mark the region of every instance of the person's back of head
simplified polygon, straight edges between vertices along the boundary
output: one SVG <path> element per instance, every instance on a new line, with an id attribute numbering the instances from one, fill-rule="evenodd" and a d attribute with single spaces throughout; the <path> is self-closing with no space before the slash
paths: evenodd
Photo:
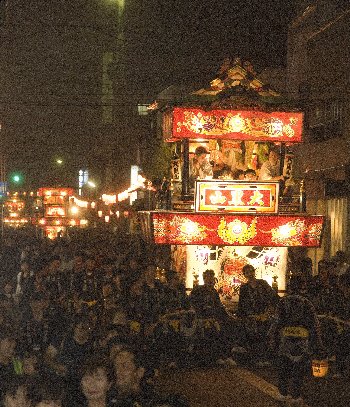
<path id="1" fill-rule="evenodd" d="M 60 407 L 61 405 L 64 394 L 64 383 L 63 379 L 58 377 L 51 374 L 46 374 L 34 383 L 32 390 L 32 398 L 36 407 L 44 407 L 48 406 L 53 407 Z"/>
<path id="2" fill-rule="evenodd" d="M 290 278 L 289 285 L 289 292 L 292 294 L 299 294 L 304 291 L 305 285 L 305 279 L 300 275 L 294 275 Z"/>
<path id="3" fill-rule="evenodd" d="M 31 406 L 32 399 L 31 388 L 30 382 L 26 378 L 22 376 L 17 375 L 12 378 L 8 378 L 2 384 L 2 392 L 0 402 L 1 406 L 7 407 L 20 406 Z"/>

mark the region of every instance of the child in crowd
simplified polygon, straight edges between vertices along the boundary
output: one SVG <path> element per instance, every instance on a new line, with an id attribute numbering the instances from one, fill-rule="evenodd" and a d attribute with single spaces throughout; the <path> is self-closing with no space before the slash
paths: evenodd
<path id="1" fill-rule="evenodd" d="M 87 407 L 107 407 L 113 405 L 108 402 L 108 393 L 113 381 L 113 372 L 108 360 L 101 355 L 100 352 L 96 352 L 96 356 L 89 358 L 83 365 L 81 369 L 81 389 L 85 399 L 83 402 L 82 406 Z"/>

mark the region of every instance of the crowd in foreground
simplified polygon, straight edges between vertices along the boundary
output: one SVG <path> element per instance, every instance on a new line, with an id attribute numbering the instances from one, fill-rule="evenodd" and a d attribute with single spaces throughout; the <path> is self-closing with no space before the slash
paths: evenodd
<path id="1" fill-rule="evenodd" d="M 43 240 L 32 241 L 21 245 L 10 239 L 4 242 L 1 253 L 0 298 L 0 393 L 3 406 L 103 407 L 108 406 L 187 406 L 187 401 L 182 395 L 159 393 L 155 385 L 159 369 L 200 364 L 214 364 L 234 366 L 236 362 L 265 365 L 278 358 L 281 397 L 292 396 L 293 400 L 300 399 L 301 385 L 311 353 L 327 350 L 336 355 L 339 373 L 343 372 L 349 352 L 348 329 L 342 324 L 342 331 L 329 324 L 320 328 L 318 314 L 336 316 L 338 320 L 349 320 L 350 300 L 350 270 L 339 271 L 340 263 L 336 261 L 323 261 L 318 266 L 318 275 L 313 277 L 305 262 L 290 280 L 291 295 L 281 299 L 265 281 L 256 279 L 253 266 L 247 265 L 243 270 L 247 283 L 241 286 L 237 314 L 231 314 L 226 311 L 215 288 L 215 273 L 209 269 L 203 274 L 204 285 L 198 285 L 188 293 L 178 274 L 169 269 L 160 277 L 156 270 L 163 261 L 146 251 L 143 245 L 128 236 L 115 241 L 89 239 L 76 242 L 59 239 L 54 242 Z M 295 379 L 290 390 L 287 383 L 291 376 Z M 291 369 L 297 373 L 290 376 Z"/>

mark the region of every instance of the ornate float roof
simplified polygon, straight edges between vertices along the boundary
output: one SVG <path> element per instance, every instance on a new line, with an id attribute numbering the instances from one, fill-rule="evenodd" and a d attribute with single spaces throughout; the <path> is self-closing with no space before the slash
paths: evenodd
<path id="1" fill-rule="evenodd" d="M 290 110 L 296 108 L 285 97 L 260 80 L 251 63 L 247 61 L 243 62 L 240 58 L 226 58 L 219 70 L 216 77 L 208 85 L 197 90 L 186 93 L 183 90 L 172 97 L 163 98 L 161 94 L 157 101 L 156 107 L 161 109 L 168 106 L 200 107 L 214 109 L 238 109 L 243 108 L 265 110 Z"/>

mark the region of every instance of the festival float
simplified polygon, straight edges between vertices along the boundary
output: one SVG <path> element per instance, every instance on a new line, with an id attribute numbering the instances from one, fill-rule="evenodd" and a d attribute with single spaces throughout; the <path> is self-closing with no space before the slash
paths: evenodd
<path id="1" fill-rule="evenodd" d="M 3 207 L 4 214 L 3 215 L 3 222 L 6 226 L 17 227 L 21 227 L 29 223 L 30 218 L 26 212 L 26 199 L 25 201 L 26 196 L 24 194 L 20 194 L 17 192 L 9 193 L 4 202 Z"/>
<path id="2" fill-rule="evenodd" d="M 216 273 L 218 289 L 224 300 L 238 300 L 239 285 L 244 281 L 242 266 L 250 262 L 256 269 L 258 278 L 263 278 L 281 292 L 285 291 L 288 256 L 288 248 L 308 248 L 320 246 L 324 220 L 322 216 L 307 214 L 302 180 L 293 179 L 293 144 L 302 142 L 303 112 L 286 101 L 282 96 L 260 81 L 250 63 L 237 60 L 225 62 L 218 75 L 208 86 L 176 100 L 162 102 L 158 101 L 153 106 L 161 120 L 163 142 L 171 143 L 172 152 L 171 173 L 171 203 L 166 207 L 158 206 L 156 210 L 139 212 L 139 216 L 143 235 L 147 242 L 157 245 L 171 245 L 173 267 L 181 274 L 188 289 L 203 282 L 202 275 L 206 269 L 213 269 Z M 277 150 L 279 155 L 278 167 L 284 180 L 259 180 L 260 171 L 271 149 Z M 204 151 L 212 168 L 212 175 L 193 177 L 195 154 Z M 238 179 L 238 174 L 248 169 L 255 170 L 257 179 Z"/>
<path id="3" fill-rule="evenodd" d="M 73 188 L 68 188 L 44 187 L 38 189 L 38 204 L 42 209 L 42 216 L 37 218 L 35 221 L 36 225 L 42 229 L 45 236 L 51 239 L 66 235 L 69 228 L 72 227 L 85 227 L 88 221 L 84 218 L 82 208 L 88 208 L 89 203 L 87 201 L 83 201 L 75 197 Z"/>

